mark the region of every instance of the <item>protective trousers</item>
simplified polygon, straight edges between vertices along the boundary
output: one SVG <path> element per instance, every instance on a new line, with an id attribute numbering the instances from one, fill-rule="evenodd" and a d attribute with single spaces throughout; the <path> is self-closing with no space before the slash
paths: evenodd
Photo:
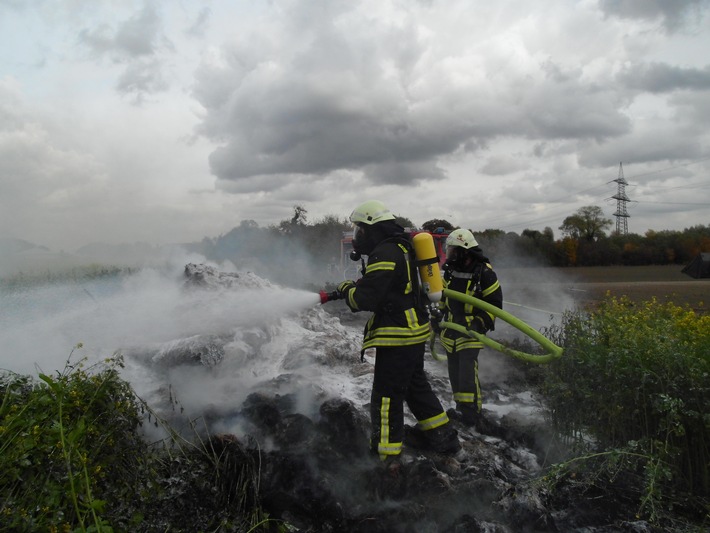
<path id="1" fill-rule="evenodd" d="M 482 399 L 478 371 L 478 362 L 479 348 L 469 348 L 459 349 L 455 342 L 452 351 L 447 351 L 448 371 L 453 396 L 459 410 L 464 414 L 475 415 L 480 414 L 482 407 Z"/>
<path id="2" fill-rule="evenodd" d="M 371 446 L 383 459 L 389 455 L 397 455 L 401 453 L 404 436 L 404 417 L 403 406 L 405 402 L 412 413 L 418 421 L 418 427 L 425 431 L 440 427 L 448 422 L 448 417 L 431 387 L 424 370 L 424 359 L 425 343 L 415 345 L 391 347 L 377 347 L 373 387 L 371 397 L 371 421 L 372 427 Z"/>

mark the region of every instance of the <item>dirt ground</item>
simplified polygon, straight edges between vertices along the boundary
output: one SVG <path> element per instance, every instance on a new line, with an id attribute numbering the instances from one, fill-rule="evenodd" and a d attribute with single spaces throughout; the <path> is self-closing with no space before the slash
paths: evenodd
<path id="1" fill-rule="evenodd" d="M 564 286 L 582 306 L 593 305 L 603 299 L 607 293 L 617 297 L 625 296 L 636 302 L 645 301 L 655 298 L 661 303 L 670 302 L 680 306 L 687 305 L 698 312 L 707 313 L 710 308 L 710 279 L 694 279 L 681 272 L 682 265 L 665 265 L 663 266 L 615 267 L 545 268 L 523 268 L 505 269 L 498 272 L 500 278 L 514 280 L 511 285 L 528 283 L 532 281 Z"/>

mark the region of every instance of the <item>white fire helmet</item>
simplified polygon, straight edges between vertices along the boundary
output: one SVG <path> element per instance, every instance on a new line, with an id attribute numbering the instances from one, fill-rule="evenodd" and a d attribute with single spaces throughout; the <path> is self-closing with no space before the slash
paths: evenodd
<path id="1" fill-rule="evenodd" d="M 478 244 L 471 231 L 464 229 L 458 229 L 451 232 L 448 236 L 446 242 L 446 248 L 447 254 L 452 247 L 460 247 L 467 250 L 477 246 Z"/>

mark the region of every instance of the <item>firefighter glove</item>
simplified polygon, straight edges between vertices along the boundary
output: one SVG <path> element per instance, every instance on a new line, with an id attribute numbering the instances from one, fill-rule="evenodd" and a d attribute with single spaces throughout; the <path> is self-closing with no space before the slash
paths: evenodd
<path id="1" fill-rule="evenodd" d="M 487 330 L 487 329 L 483 321 L 484 320 L 479 317 L 475 317 L 477 318 L 474 318 L 470 325 L 470 329 L 476 332 L 481 334 L 485 334 Z"/>
<path id="2" fill-rule="evenodd" d="M 430 323 L 433 330 L 436 334 L 441 334 L 441 328 L 440 323 L 444 317 L 443 313 L 438 306 L 432 305 L 430 308 Z"/>
<path id="3" fill-rule="evenodd" d="M 345 297 L 350 290 L 351 289 L 355 287 L 355 282 L 351 280 L 347 280 L 340 283 L 337 288 L 338 294 L 339 292 L 341 296 Z"/>

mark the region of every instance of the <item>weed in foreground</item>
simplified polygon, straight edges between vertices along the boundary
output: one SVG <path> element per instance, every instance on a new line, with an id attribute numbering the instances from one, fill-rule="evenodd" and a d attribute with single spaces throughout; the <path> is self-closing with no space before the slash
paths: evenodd
<path id="1" fill-rule="evenodd" d="M 219 449 L 209 441 L 188 442 L 166 428 L 169 438 L 149 446 L 142 438 L 140 428 L 147 407 L 119 375 L 123 359 L 118 355 L 85 369 L 86 360 L 71 364 L 71 354 L 64 370 L 53 375 L 39 374 L 39 380 L 14 374 L 4 374 L 0 381 L 0 531 L 85 531 L 111 533 L 115 531 L 263 531 L 275 525 L 260 510 L 257 499 L 258 467 L 254 458 L 237 442 L 222 444 Z"/>

